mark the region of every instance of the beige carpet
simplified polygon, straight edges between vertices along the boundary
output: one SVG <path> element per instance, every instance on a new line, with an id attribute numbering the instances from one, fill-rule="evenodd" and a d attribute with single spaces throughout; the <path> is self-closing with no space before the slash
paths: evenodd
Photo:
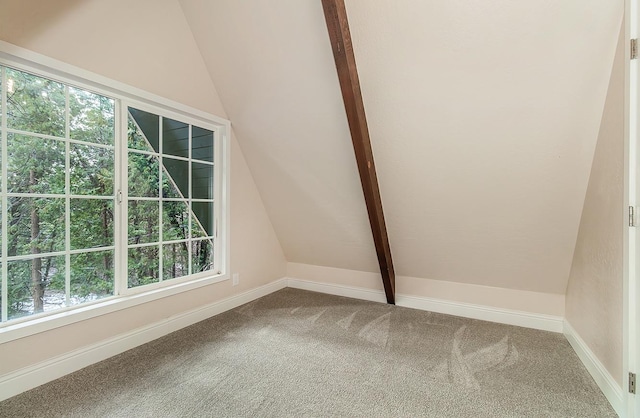
<path id="1" fill-rule="evenodd" d="M 0 416 L 6 417 L 329 417 L 607 417 L 616 415 L 562 335 L 291 289 L 285 289 L 0 403 Z"/>

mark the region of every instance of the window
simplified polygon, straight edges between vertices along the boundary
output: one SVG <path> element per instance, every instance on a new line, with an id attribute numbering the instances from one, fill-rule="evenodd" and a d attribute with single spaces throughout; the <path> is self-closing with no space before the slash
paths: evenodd
<path id="1" fill-rule="evenodd" d="M 73 80 L 39 74 L 29 69 L 4 63 L 0 68 L 0 174 L 0 326 L 117 298 L 199 281 L 203 284 L 225 277 L 227 249 L 225 190 L 228 179 L 223 167 L 228 123 L 124 94 L 119 91 Z"/>
<path id="2" fill-rule="evenodd" d="M 128 287 L 135 287 L 210 270 L 215 264 L 213 255 L 215 234 L 214 213 L 214 133 L 210 130 L 133 108 L 128 108 L 128 205 Z"/>

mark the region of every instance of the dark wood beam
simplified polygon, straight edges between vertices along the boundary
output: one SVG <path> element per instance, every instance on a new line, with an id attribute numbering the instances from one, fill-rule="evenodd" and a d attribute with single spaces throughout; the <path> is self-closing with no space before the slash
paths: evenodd
<path id="1" fill-rule="evenodd" d="M 395 275 L 379 189 L 373 155 L 361 92 L 355 59 L 344 0 L 322 0 L 323 9 L 330 39 L 351 135 L 361 182 L 378 259 L 387 300 L 388 304 L 395 304 Z"/>

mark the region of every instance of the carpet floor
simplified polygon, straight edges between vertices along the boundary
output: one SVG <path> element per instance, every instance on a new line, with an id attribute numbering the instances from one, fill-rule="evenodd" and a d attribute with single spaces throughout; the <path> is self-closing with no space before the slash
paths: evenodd
<path id="1" fill-rule="evenodd" d="M 76 372 L 0 403 L 0 417 L 407 417 L 616 417 L 615 413 L 571 348 L 564 335 L 287 288 Z"/>

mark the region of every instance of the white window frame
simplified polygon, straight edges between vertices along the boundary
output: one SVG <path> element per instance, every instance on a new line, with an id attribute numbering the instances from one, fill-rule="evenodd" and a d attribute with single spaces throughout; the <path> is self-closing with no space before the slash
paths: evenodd
<path id="1" fill-rule="evenodd" d="M 191 125 L 210 130 L 214 132 L 214 155 L 222 155 L 222 141 L 217 140 L 221 134 L 219 126 L 210 123 L 206 123 L 179 113 L 168 111 L 137 101 L 121 101 L 120 121 L 125 122 L 128 116 L 128 108 L 134 108 L 166 118 L 177 120 Z M 120 295 L 136 294 L 168 285 L 164 280 L 159 282 L 142 286 L 129 288 L 127 280 L 127 247 L 122 245 L 122 262 L 118 267 L 120 271 L 116 271 L 116 281 L 120 281 L 116 287 L 120 289 Z M 221 192 L 223 188 L 222 182 L 224 175 L 216 159 L 214 163 L 214 214 L 223 211 Z M 213 273 L 221 275 L 222 271 L 217 267 L 225 264 L 220 251 L 216 251 L 219 242 L 218 233 L 220 228 L 216 225 L 214 233 L 214 265 L 218 271 Z M 120 188 L 123 206 L 120 211 L 121 222 L 128 223 L 128 209 L 126 204 L 128 200 L 128 188 L 123 180 Z M 191 281 L 212 275 L 210 271 L 205 271 L 187 276 L 170 279 L 172 283 L 179 283 Z M 123 162 L 127 161 L 129 151 L 126 143 L 115 149 L 120 153 L 119 161 Z M 120 138 L 125 139 L 127 135 L 127 123 L 122 123 L 120 127 Z M 162 153 L 162 141 L 161 139 L 159 155 L 171 157 Z M 124 174 L 127 170 L 123 167 L 120 174 Z M 162 231 L 159 230 L 160 238 L 162 238 Z M 191 164 L 192 160 L 189 156 L 188 160 Z M 160 195 L 157 200 L 162 200 Z M 158 227 L 162 227 L 161 221 Z"/>
<path id="2" fill-rule="evenodd" d="M 127 245 L 116 245 L 116 260 L 125 260 L 115 266 L 114 295 L 95 301 L 62 308 L 0 323 L 0 344 L 17 339 L 170 296 L 229 279 L 230 257 L 230 193 L 230 152 L 231 126 L 228 120 L 116 81 L 8 43 L 0 40 L 0 66 L 6 66 L 31 73 L 115 99 L 115 151 L 116 155 L 114 188 L 122 191 L 122 201 L 116 205 L 125 206 L 114 219 L 114 243 L 127 242 L 126 233 L 127 172 L 126 168 L 127 142 L 127 107 L 133 107 L 214 131 L 214 183 L 214 209 L 215 225 L 214 254 L 216 271 L 209 271 L 138 287 L 127 288 Z"/>

